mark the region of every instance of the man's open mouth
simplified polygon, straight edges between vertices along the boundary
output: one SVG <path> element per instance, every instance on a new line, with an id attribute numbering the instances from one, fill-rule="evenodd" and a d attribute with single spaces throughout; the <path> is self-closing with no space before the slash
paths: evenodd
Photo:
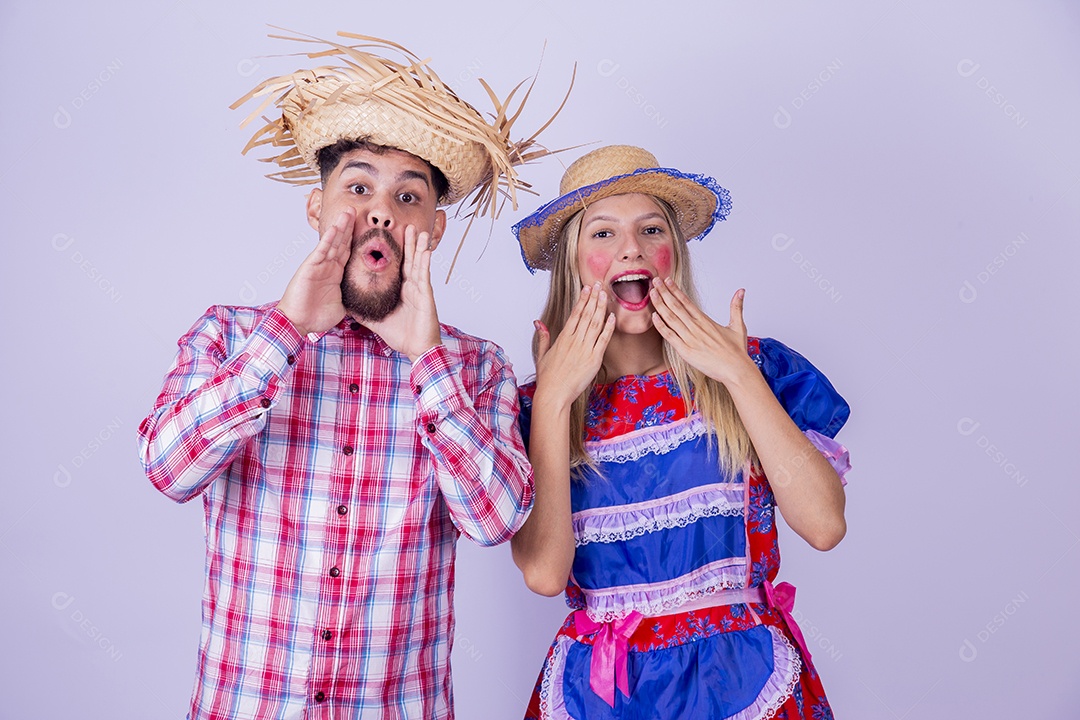
<path id="1" fill-rule="evenodd" d="M 374 237 L 364 243 L 360 250 L 361 255 L 365 268 L 372 272 L 379 272 L 387 268 L 390 264 L 394 256 L 388 243 L 383 239 L 379 237 Z"/>

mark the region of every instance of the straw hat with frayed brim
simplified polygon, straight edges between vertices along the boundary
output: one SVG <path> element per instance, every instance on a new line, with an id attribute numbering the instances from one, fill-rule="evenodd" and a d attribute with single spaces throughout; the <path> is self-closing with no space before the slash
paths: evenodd
<path id="1" fill-rule="evenodd" d="M 564 225 L 573 215 L 587 207 L 589 203 L 614 195 L 637 193 L 648 194 L 663 200 L 672 207 L 681 232 L 688 241 L 703 238 L 717 222 L 726 218 L 731 209 L 730 194 L 711 177 L 686 173 L 670 168 L 660 167 L 654 155 L 641 148 L 623 145 L 613 145 L 600 148 L 581 157 L 567 168 L 560 183 L 560 196 L 512 227 L 519 241 L 524 261 L 531 272 L 551 269 Z"/>
<path id="2" fill-rule="evenodd" d="M 549 151 L 537 145 L 537 136 L 552 122 L 563 106 L 537 131 L 524 140 L 510 141 L 510 131 L 531 91 L 531 84 L 515 110 L 509 106 L 521 83 L 501 102 L 485 81 L 480 80 L 494 107 L 490 123 L 451 89 L 418 56 L 394 42 L 341 31 L 338 36 L 362 42 L 351 46 L 304 35 L 270 37 L 320 45 L 322 49 L 305 54 L 312 59 L 332 57 L 340 62 L 267 79 L 230 107 L 234 109 L 256 97 L 263 101 L 244 121 L 243 127 L 261 115 L 272 102 L 280 111 L 280 117 L 265 120 L 243 150 L 245 154 L 254 147 L 270 146 L 278 152 L 261 160 L 275 164 L 281 169 L 267 177 L 296 185 L 319 183 L 318 151 L 342 139 L 360 140 L 404 150 L 430 163 L 445 175 L 450 188 L 439 200 L 440 205 L 451 205 L 477 192 L 467 206 L 470 215 L 497 215 L 506 199 L 517 208 L 517 192 L 531 187 L 517 176 L 515 166 L 548 155 Z M 399 62 L 368 52 L 368 48 L 401 56 L 404 62 Z"/>

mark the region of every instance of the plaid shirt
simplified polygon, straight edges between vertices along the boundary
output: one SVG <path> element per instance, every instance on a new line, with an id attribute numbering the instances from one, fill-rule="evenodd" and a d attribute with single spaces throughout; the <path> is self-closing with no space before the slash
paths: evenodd
<path id="1" fill-rule="evenodd" d="M 284 315 L 270 305 L 257 308 L 213 306 L 179 342 L 179 353 L 152 412 L 140 426 L 140 449 L 146 472 L 156 488 L 177 502 L 203 497 L 207 550 L 202 632 L 191 720 L 226 718 L 453 718 L 449 660 L 453 634 L 453 564 L 459 531 L 483 546 L 506 541 L 522 524 L 532 504 L 532 478 L 517 425 L 518 403 L 513 371 L 499 347 L 443 325 L 443 343 L 412 362 L 349 317 L 330 331 L 302 338 Z"/>

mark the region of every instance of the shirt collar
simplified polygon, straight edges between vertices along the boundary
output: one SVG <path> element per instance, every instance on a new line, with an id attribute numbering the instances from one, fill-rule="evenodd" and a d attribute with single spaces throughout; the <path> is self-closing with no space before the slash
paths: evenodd
<path id="1" fill-rule="evenodd" d="M 395 352 L 380 336 L 365 325 L 347 314 L 339 323 L 325 332 L 316 334 L 316 340 L 326 334 L 332 334 L 339 337 L 355 336 L 361 339 L 370 341 L 373 346 L 373 350 L 387 357 L 391 356 Z"/>

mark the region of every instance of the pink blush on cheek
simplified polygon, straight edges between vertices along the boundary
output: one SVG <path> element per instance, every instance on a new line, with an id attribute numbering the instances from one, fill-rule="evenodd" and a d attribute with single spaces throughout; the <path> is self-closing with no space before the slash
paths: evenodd
<path id="1" fill-rule="evenodd" d="M 603 280 L 606 276 L 611 263 L 611 259 L 610 254 L 600 253 L 586 254 L 586 265 L 590 272 L 593 281 L 599 280 Z"/>
<path id="2" fill-rule="evenodd" d="M 667 278 L 670 274 L 672 263 L 672 248 L 663 247 L 656 250 L 653 259 L 653 263 L 660 278 Z"/>

